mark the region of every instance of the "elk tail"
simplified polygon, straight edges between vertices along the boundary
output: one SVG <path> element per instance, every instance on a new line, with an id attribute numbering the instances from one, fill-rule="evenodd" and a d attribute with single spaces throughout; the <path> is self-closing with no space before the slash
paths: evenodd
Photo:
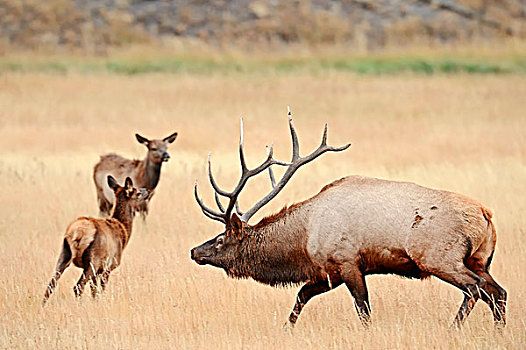
<path id="1" fill-rule="evenodd" d="M 487 222 L 487 228 L 489 236 L 495 241 L 496 239 L 496 230 L 494 225 L 492 221 L 492 216 L 493 216 L 492 212 L 488 209 L 484 207 L 481 207 L 482 212 L 483 216 Z"/>
<path id="2" fill-rule="evenodd" d="M 98 229 L 96 221 L 92 220 L 89 218 L 84 217 L 78 219 L 69 226 L 66 234 L 69 245 L 74 256 L 82 256 L 83 253 L 94 240 Z"/>
<path id="3" fill-rule="evenodd" d="M 492 212 L 488 209 L 484 207 L 481 207 L 482 213 L 484 217 L 488 222 L 489 223 L 491 223 L 491 220 L 493 216 Z"/>
<path id="4" fill-rule="evenodd" d="M 493 215 L 491 211 L 485 207 L 481 207 L 483 217 L 484 217 L 487 222 L 487 226 L 488 236 L 490 240 L 491 244 L 491 253 L 486 263 L 485 268 L 486 272 L 489 272 L 489 268 L 491 264 L 495 248 L 497 235 L 496 233 L 496 229 L 491 219 Z"/>

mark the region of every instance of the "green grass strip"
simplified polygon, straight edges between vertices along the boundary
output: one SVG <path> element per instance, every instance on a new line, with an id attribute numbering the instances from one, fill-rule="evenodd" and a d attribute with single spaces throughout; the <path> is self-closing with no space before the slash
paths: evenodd
<path id="1" fill-rule="evenodd" d="M 0 58 L 0 72 L 17 72 L 26 73 L 33 72 L 59 74 L 65 74 L 74 72 L 87 74 L 96 73 L 107 73 L 123 75 L 130 75 L 158 73 L 179 74 L 219 74 L 242 73 L 277 74 L 291 74 L 301 72 L 313 73 L 328 72 L 348 72 L 358 74 L 386 75 L 412 73 L 425 75 L 440 74 L 513 74 L 526 72 L 526 58 L 513 58 L 497 62 L 486 62 L 482 60 L 452 59 L 386 58 L 314 58 L 266 60 L 248 59 L 167 58 L 148 60 L 107 59 L 37 59 L 33 61 L 29 59 L 19 60 L 12 58 Z"/>

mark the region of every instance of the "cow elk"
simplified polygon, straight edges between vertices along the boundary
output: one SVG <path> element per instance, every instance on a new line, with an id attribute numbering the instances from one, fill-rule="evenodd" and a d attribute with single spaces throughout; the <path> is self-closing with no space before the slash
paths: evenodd
<path id="1" fill-rule="evenodd" d="M 162 164 L 170 159 L 167 149 L 168 145 L 174 142 L 177 136 L 177 132 L 161 140 L 150 140 L 138 134 L 135 135 L 139 143 L 143 144 L 147 147 L 148 151 L 144 160 L 130 160 L 113 153 L 102 156 L 99 162 L 95 165 L 93 176 L 96 188 L 99 208 L 102 215 L 110 215 L 114 200 L 114 193 L 107 185 L 106 179 L 107 175 L 112 175 L 118 182 L 122 182 L 126 177 L 130 177 L 137 187 L 145 188 L 150 191 L 150 196 L 138 209 L 144 220 L 148 212 L 148 205 L 150 200 L 159 181 Z"/>
<path id="2" fill-rule="evenodd" d="M 112 217 L 106 220 L 87 217 L 79 217 L 68 225 L 63 242 L 62 250 L 59 256 L 54 275 L 48 285 L 43 301 L 43 306 L 54 291 L 60 277 L 68 266 L 72 263 L 83 270 L 82 275 L 74 288 L 75 295 L 79 298 L 82 294 L 86 283 L 90 282 L 93 297 L 97 296 L 97 282 L 100 278 L 101 289 L 105 289 L 111 271 L 120 265 L 123 250 L 127 245 L 131 236 L 133 219 L 138 207 L 149 197 L 149 190 L 142 188 L 134 188 L 131 178 L 126 178 L 124 187 L 120 186 L 110 174 L 107 178 L 108 184 L 115 194 L 116 201 Z"/>
<path id="3" fill-rule="evenodd" d="M 465 296 L 453 325 L 459 328 L 480 297 L 491 308 L 496 325 L 503 327 L 505 323 L 506 292 L 489 273 L 496 242 L 496 233 L 491 212 L 475 200 L 456 193 L 426 188 L 412 183 L 390 181 L 358 176 L 348 176 L 328 184 L 314 197 L 287 207 L 251 226 L 248 222 L 250 218 L 281 191 L 297 169 L 326 152 L 340 152 L 351 146 L 334 147 L 327 145 L 327 124 L 324 131 L 321 145 L 307 157 L 300 157 L 298 139 L 289 111 L 289 124 L 292 141 L 292 158 L 289 163 L 274 160 L 271 147 L 266 160 L 255 169 L 248 169 L 244 158 L 242 126 L 239 148 L 242 176 L 232 192 L 223 191 L 214 180 L 208 159 L 209 180 L 214 191 L 218 211 L 206 206 L 198 195 L 196 183 L 195 197 L 204 215 L 225 225 L 225 230 L 214 238 L 191 250 L 191 258 L 201 265 L 207 264 L 224 269 L 229 276 L 237 278 L 252 278 L 259 282 L 273 286 L 303 284 L 298 294 L 287 324 L 293 326 L 305 305 L 311 298 L 344 284 L 353 296 L 358 315 L 363 324 L 368 325 L 370 318 L 370 307 L 365 276 L 373 274 L 394 274 L 405 277 L 422 279 L 432 275 L 460 289 Z M 239 210 L 238 197 L 248 180 L 268 168 L 273 189 L 244 214 Z M 283 176 L 276 184 L 271 165 L 287 166 Z M 228 198 L 226 209 L 219 197 Z"/>

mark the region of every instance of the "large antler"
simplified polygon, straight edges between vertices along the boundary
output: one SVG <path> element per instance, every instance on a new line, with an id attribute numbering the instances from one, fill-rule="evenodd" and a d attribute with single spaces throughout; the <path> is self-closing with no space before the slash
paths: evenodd
<path id="1" fill-rule="evenodd" d="M 217 184 L 213 176 L 211 168 L 210 153 L 208 157 L 208 170 L 210 182 L 215 192 L 215 200 L 218 207 L 219 211 L 214 210 L 206 206 L 198 195 L 196 182 L 194 190 L 195 197 L 204 214 L 209 218 L 223 222 L 229 228 L 232 210 L 235 208 L 242 221 L 246 222 L 260 209 L 275 197 L 284 187 L 296 171 L 301 166 L 310 162 L 324 153 L 330 151 L 337 152 L 342 151 L 348 148 L 350 144 L 339 147 L 327 145 L 327 123 L 325 125 L 321 143 L 319 147 L 307 156 L 301 157 L 299 153 L 299 141 L 293 123 L 291 116 L 290 107 L 288 111 L 289 124 L 292 142 L 292 158 L 290 163 L 280 161 L 273 159 L 273 144 L 267 150 L 267 159 L 260 165 L 253 169 L 247 169 L 243 151 L 243 123 L 241 118 L 241 125 L 239 151 L 242 174 L 240 179 L 233 191 L 229 192 L 222 190 Z M 267 169 L 268 168 L 271 181 L 272 189 L 265 197 L 260 200 L 251 208 L 247 212 L 243 213 L 239 210 L 237 199 L 249 178 L 254 176 Z M 271 167 L 273 165 L 289 166 L 287 169 L 277 184 L 276 184 Z M 226 211 L 218 196 L 222 196 L 230 199 Z"/>
<path id="2" fill-rule="evenodd" d="M 253 169 L 248 169 L 244 156 L 243 145 L 243 121 L 241 118 L 240 129 L 240 133 L 239 152 L 242 174 L 237 186 L 230 192 L 225 191 L 220 188 L 216 182 L 213 176 L 211 167 L 210 154 L 208 156 L 208 171 L 210 183 L 215 192 L 215 200 L 218 207 L 219 211 L 214 210 L 206 206 L 200 198 L 199 198 L 197 190 L 197 183 L 195 184 L 194 193 L 195 197 L 203 212 L 207 217 L 224 223 L 228 226 L 229 224 L 231 213 L 235 206 L 238 215 L 243 215 L 239 209 L 237 198 L 245 185 L 249 178 L 255 176 L 271 166 L 275 164 L 285 166 L 290 164 L 273 159 L 273 146 L 271 146 L 266 159 L 261 165 Z M 219 195 L 230 199 L 226 211 L 219 198 Z"/>

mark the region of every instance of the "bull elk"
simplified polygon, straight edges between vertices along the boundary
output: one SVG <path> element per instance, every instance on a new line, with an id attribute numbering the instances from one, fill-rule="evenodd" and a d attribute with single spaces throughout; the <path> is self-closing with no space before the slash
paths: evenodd
<path id="1" fill-rule="evenodd" d="M 344 284 L 353 296 L 358 316 L 363 324 L 368 325 L 370 318 L 370 307 L 365 276 L 373 274 L 396 274 L 404 277 L 422 279 L 432 275 L 460 289 L 465 295 L 453 325 L 459 328 L 479 298 L 488 304 L 493 313 L 495 324 L 504 327 L 507 293 L 489 273 L 496 242 L 496 233 L 491 212 L 475 200 L 456 193 L 426 188 L 412 183 L 390 181 L 359 176 L 348 176 L 328 184 L 314 197 L 284 208 L 276 214 L 266 217 L 253 226 L 248 223 L 250 218 L 281 191 L 297 169 L 326 152 L 338 152 L 347 149 L 350 144 L 339 147 L 327 145 L 327 124 L 323 133 L 321 145 L 308 156 L 300 157 L 298 138 L 289 112 L 289 124 L 292 141 L 292 158 L 290 162 L 274 160 L 271 148 L 265 161 L 252 170 L 247 167 L 244 156 L 242 123 L 239 150 L 242 174 L 236 187 L 230 192 L 221 189 L 213 178 L 209 156 L 208 163 L 208 176 L 215 193 L 216 210 L 206 206 L 198 194 L 196 182 L 194 190 L 195 197 L 204 215 L 225 225 L 225 230 L 214 238 L 191 250 L 191 258 L 201 265 L 207 264 L 224 269 L 231 278 L 249 278 L 273 286 L 303 284 L 298 294 L 287 324 L 293 326 L 305 305 L 311 298 Z M 268 168 L 272 190 L 244 214 L 238 207 L 238 197 L 248 180 Z M 271 165 L 287 166 L 283 176 L 276 184 Z M 226 210 L 219 197 L 227 198 Z"/>
<path id="2" fill-rule="evenodd" d="M 141 188 L 134 188 L 131 178 L 127 177 L 123 188 L 110 174 L 107 178 L 108 184 L 115 194 L 116 201 L 112 217 L 106 220 L 87 217 L 79 217 L 68 225 L 63 242 L 62 250 L 59 256 L 54 275 L 48 285 L 42 304 L 44 305 L 54 291 L 58 281 L 65 269 L 72 263 L 83 270 L 82 274 L 74 289 L 75 295 L 79 298 L 82 294 L 86 283 L 91 282 L 92 297 L 96 297 L 97 287 L 97 280 L 100 279 L 101 289 L 105 289 L 111 271 L 120 265 L 123 250 L 127 245 L 131 236 L 133 218 L 137 209 L 149 196 L 149 190 Z"/>
<path id="3" fill-rule="evenodd" d="M 161 140 L 150 140 L 138 134 L 135 135 L 138 142 L 146 146 L 148 150 L 144 160 L 130 160 L 113 153 L 102 156 L 99 162 L 95 165 L 93 176 L 96 188 L 99 208 L 101 214 L 110 215 L 114 200 L 114 192 L 107 186 L 106 179 L 106 175 L 113 175 L 120 183 L 127 177 L 131 178 L 136 186 L 150 190 L 150 196 L 138 209 L 142 217 L 145 218 L 148 212 L 148 205 L 150 200 L 159 181 L 162 164 L 170 159 L 167 149 L 168 145 L 174 142 L 177 136 L 177 132 Z"/>

